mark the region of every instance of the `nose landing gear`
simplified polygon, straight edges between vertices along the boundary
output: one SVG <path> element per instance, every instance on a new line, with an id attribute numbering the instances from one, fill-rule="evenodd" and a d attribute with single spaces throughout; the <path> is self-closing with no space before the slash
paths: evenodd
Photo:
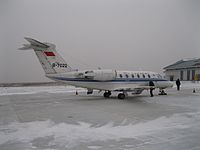
<path id="1" fill-rule="evenodd" d="M 161 90 L 160 88 L 158 96 L 159 95 L 167 95 L 167 94 L 162 88 Z"/>

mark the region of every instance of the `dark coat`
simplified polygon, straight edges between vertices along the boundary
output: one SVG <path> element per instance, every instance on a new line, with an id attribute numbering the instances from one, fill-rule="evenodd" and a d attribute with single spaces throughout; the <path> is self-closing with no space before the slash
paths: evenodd
<path id="1" fill-rule="evenodd" d="M 149 81 L 149 86 L 155 86 L 153 82 L 154 81 Z"/>
<path id="2" fill-rule="evenodd" d="M 176 81 L 176 85 L 179 86 L 181 85 L 180 80 L 178 78 Z"/>

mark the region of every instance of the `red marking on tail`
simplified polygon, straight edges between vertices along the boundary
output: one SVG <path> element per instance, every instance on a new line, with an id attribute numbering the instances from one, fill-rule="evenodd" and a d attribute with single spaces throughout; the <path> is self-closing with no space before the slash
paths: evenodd
<path id="1" fill-rule="evenodd" d="M 52 52 L 43 52 L 47 55 L 45 56 L 54 56 L 56 55 Z"/>

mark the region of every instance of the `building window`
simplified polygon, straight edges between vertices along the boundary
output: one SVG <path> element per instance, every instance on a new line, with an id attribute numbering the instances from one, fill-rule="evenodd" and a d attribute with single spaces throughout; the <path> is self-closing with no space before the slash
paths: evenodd
<path id="1" fill-rule="evenodd" d="M 195 70 L 192 70 L 192 80 L 195 80 Z"/>
<path id="2" fill-rule="evenodd" d="M 180 71 L 180 80 L 183 80 L 183 71 Z"/>
<path id="3" fill-rule="evenodd" d="M 187 70 L 187 79 L 189 82 L 190 78 L 190 70 Z"/>

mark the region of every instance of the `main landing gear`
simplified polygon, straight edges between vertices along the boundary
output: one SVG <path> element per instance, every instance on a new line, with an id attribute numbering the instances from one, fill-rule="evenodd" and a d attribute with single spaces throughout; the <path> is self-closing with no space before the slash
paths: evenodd
<path id="1" fill-rule="evenodd" d="M 105 91 L 104 96 L 105 98 L 109 98 L 111 94 L 111 91 Z"/>
<path id="2" fill-rule="evenodd" d="M 125 99 L 125 98 L 127 94 L 125 93 L 119 93 L 118 95 L 118 99 Z M 103 95 L 104 95 L 105 98 L 109 98 L 111 94 L 111 91 L 105 91 Z"/>
<path id="3" fill-rule="evenodd" d="M 124 93 L 119 93 L 118 95 L 118 99 L 125 99 L 125 97 L 126 97 Z"/>

